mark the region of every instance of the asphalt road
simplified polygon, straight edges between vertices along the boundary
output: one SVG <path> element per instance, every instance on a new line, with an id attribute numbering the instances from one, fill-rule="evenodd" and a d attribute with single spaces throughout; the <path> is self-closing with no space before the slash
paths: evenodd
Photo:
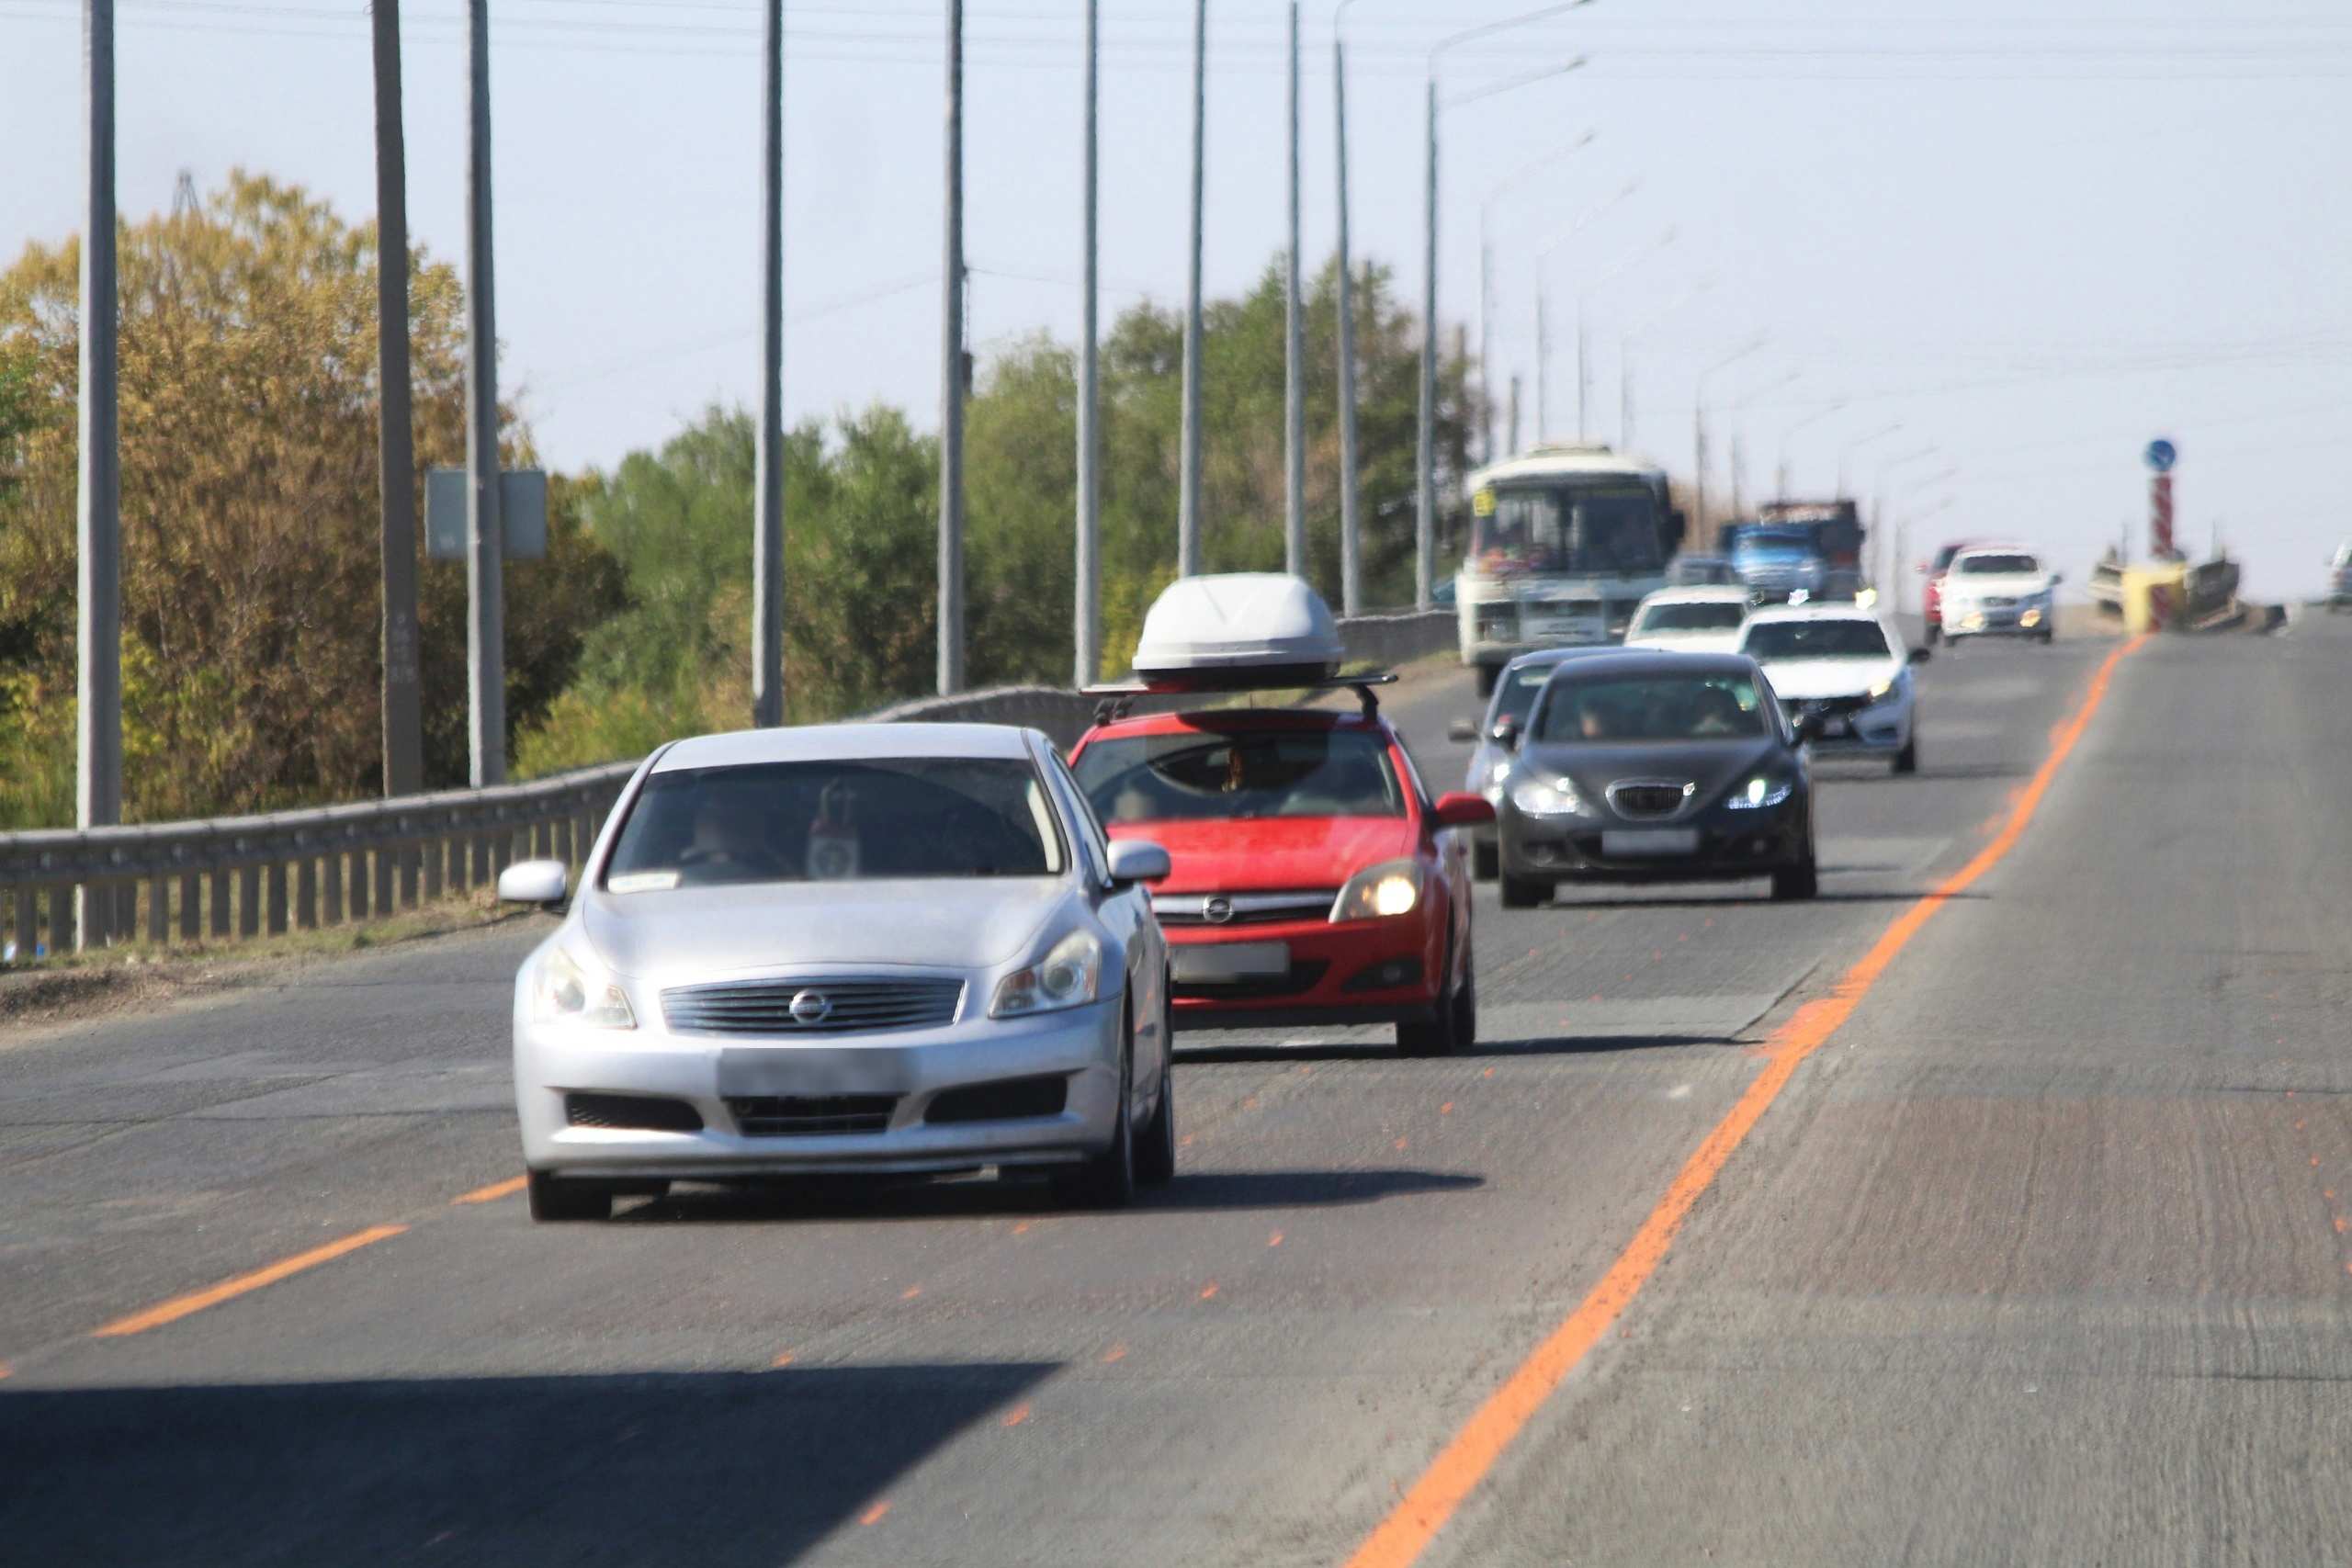
<path id="1" fill-rule="evenodd" d="M 2129 657 L 2024 831 L 1865 986 L 1841 978 L 1920 898 L 1995 842 L 2113 644 L 1968 649 L 1923 671 L 1922 775 L 1825 764 L 1822 899 L 1773 907 L 1753 887 L 1656 890 L 1508 915 L 1482 894 L 1478 942 L 1485 1045 L 1454 1061 L 1396 1060 L 1374 1033 L 1188 1037 L 1179 1069 L 1180 1178 L 1121 1215 L 1057 1213 L 1038 1189 L 977 1184 L 776 1199 L 695 1192 L 627 1211 L 605 1227 L 532 1227 L 518 1195 L 451 1202 L 516 1171 L 503 1021 L 507 983 L 537 923 L 391 949 L 170 1012 L 0 1037 L 0 1561 L 50 1563 L 875 1564 L 1341 1563 L 1440 1466 L 1462 1483 L 1459 1511 L 1401 1537 L 1428 1563 L 2317 1562 L 2352 1558 L 2352 1073 L 2343 1063 L 2352 988 L 2352 640 L 2320 617 L 2283 638 L 2154 642 Z M 1845 1008 L 1636 1278 L 1624 1260 L 1711 1135 L 1774 1073 L 1776 1043 Z M 1600 1286 L 1607 1326 L 1484 1461 L 1439 1455 Z M 1443 723 L 1475 704 L 1453 678 L 1392 705 L 1433 784 L 1460 775 Z M 159 1323 L 141 1311 L 355 1235 L 353 1250 Z"/>

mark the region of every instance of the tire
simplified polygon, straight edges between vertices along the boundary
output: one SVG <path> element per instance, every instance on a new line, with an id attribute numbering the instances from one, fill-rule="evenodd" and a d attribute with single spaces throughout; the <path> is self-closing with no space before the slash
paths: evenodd
<path id="1" fill-rule="evenodd" d="M 1817 863 L 1810 853 L 1800 865 L 1773 872 L 1771 878 L 1771 899 L 1777 902 L 1810 900 L 1815 897 L 1818 892 Z"/>
<path id="2" fill-rule="evenodd" d="M 1475 972 L 1465 972 L 1459 986 L 1449 984 L 1439 997 L 1430 1020 L 1400 1022 L 1396 1028 L 1398 1052 L 1402 1056 L 1432 1057 L 1458 1055 L 1474 1047 L 1476 1037 L 1476 1010 Z"/>
<path id="3" fill-rule="evenodd" d="M 1159 1096 L 1153 1115 L 1135 1140 L 1134 1178 L 1138 1186 L 1156 1187 L 1169 1183 L 1175 1174 L 1177 1144 L 1174 1122 L 1172 1061 L 1164 1060 Z M 1172 1021 L 1163 1019 L 1163 1037 L 1172 1041 Z"/>
<path id="4" fill-rule="evenodd" d="M 2054 625 L 2044 628 L 2039 635 L 2039 639 L 2044 647 L 2052 646 L 2054 642 Z"/>
<path id="5" fill-rule="evenodd" d="M 610 1217 L 614 1194 L 609 1188 L 593 1183 L 564 1179 L 546 1171 L 533 1169 L 527 1172 L 526 1186 L 530 1219 L 539 1223 L 564 1223 L 603 1221 Z"/>
<path id="6" fill-rule="evenodd" d="M 1500 875 L 1500 901 L 1504 908 L 1516 909 L 1533 908 L 1553 892 L 1553 885 L 1542 880 L 1516 877 L 1503 872 Z"/>
<path id="7" fill-rule="evenodd" d="M 1915 775 L 1918 767 L 1917 744 L 1916 735 L 1907 739 L 1892 760 L 1891 772 L 1896 775 Z"/>
<path id="8" fill-rule="evenodd" d="M 1105 1211 L 1125 1208 L 1134 1198 L 1137 1181 L 1135 1135 L 1131 1122 L 1133 1053 L 1132 1026 L 1130 1022 L 1123 1047 L 1114 1125 L 1111 1145 L 1099 1155 L 1089 1156 L 1079 1167 L 1054 1171 L 1054 1187 L 1060 1201 L 1069 1207 Z"/>
<path id="9" fill-rule="evenodd" d="M 1499 874 L 1499 850 L 1498 845 L 1473 844 L 1473 871 L 1475 880 L 1482 882 L 1496 881 Z"/>
<path id="10" fill-rule="evenodd" d="M 1491 697 L 1499 681 L 1501 666 L 1481 664 L 1476 667 L 1476 693 L 1482 698 Z"/>

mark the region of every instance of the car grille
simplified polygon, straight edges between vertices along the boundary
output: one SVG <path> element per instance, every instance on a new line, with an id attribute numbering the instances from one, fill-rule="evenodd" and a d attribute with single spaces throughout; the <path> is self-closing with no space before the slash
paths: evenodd
<path id="1" fill-rule="evenodd" d="M 1611 784 L 1605 792 L 1608 801 L 1619 816 L 1630 818 L 1665 818 L 1679 814 L 1693 795 L 1694 785 L 1686 782 L 1653 781 L 1624 781 Z"/>
<path id="2" fill-rule="evenodd" d="M 693 1105 L 681 1100 L 657 1097 L 585 1093 L 572 1093 L 566 1096 L 566 1120 L 569 1126 L 611 1130 L 692 1133 L 703 1130 L 704 1122 Z"/>
<path id="3" fill-rule="evenodd" d="M 1322 919 L 1327 918 L 1338 895 L 1336 889 L 1262 893 L 1153 896 L 1153 910 L 1162 926 L 1233 926 Z"/>
<path id="4" fill-rule="evenodd" d="M 935 1028 L 956 1021 L 965 984 L 954 978 L 845 978 L 731 982 L 666 989 L 661 994 L 665 1021 L 674 1032 L 786 1036 Z"/>
<path id="5" fill-rule="evenodd" d="M 1838 716 L 1858 713 L 1872 705 L 1872 700 L 1866 695 L 1843 696 L 1790 701 L 1784 705 L 1791 716 L 1808 712 L 1827 716 Z"/>
<path id="6" fill-rule="evenodd" d="M 900 1097 L 894 1095 L 845 1095 L 823 1097 L 733 1097 L 726 1102 L 742 1135 L 749 1137 L 800 1137 L 879 1134 L 887 1129 Z"/>

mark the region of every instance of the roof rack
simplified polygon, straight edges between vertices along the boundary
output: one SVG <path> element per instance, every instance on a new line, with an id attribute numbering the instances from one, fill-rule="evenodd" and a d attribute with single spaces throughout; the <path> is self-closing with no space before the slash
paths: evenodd
<path id="1" fill-rule="evenodd" d="M 1363 717 L 1374 719 L 1380 711 L 1376 688 L 1396 683 L 1399 677 L 1394 672 L 1307 678 L 1282 678 L 1279 671 L 1267 671 L 1268 679 L 1248 680 L 1211 686 L 1191 685 L 1176 687 L 1134 680 L 1082 688 L 1080 695 L 1099 698 L 1093 722 L 1102 725 L 1129 716 L 1137 699 L 1148 696 L 1172 697 L 1197 697 L 1268 691 L 1303 691 L 1314 693 L 1350 689 L 1356 694 Z M 1257 675 L 1259 671 L 1234 671 L 1235 675 Z"/>

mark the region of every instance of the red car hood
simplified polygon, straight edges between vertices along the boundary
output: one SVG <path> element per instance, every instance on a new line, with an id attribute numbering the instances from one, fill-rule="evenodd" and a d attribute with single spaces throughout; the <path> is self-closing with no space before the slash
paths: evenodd
<path id="1" fill-rule="evenodd" d="M 1412 823 L 1402 818 L 1306 818 L 1148 822 L 1112 827 L 1112 838 L 1143 840 L 1161 845 L 1170 855 L 1173 874 L 1153 890 L 1174 894 L 1338 888 L 1358 871 L 1384 861 L 1411 856 L 1417 849 Z"/>

